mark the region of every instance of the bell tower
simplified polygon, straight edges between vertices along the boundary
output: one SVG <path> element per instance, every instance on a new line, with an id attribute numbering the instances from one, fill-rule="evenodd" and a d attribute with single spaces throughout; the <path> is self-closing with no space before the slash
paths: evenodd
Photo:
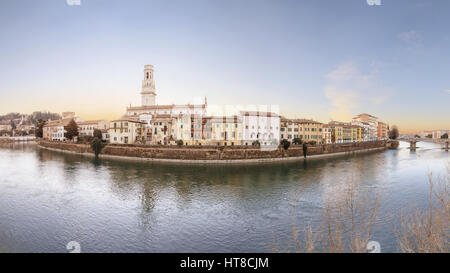
<path id="1" fill-rule="evenodd" d="M 151 106 L 155 105 L 155 99 L 156 95 L 154 77 L 154 70 L 153 65 L 145 65 L 144 68 L 144 78 L 142 82 L 142 89 L 141 94 L 142 106 Z"/>

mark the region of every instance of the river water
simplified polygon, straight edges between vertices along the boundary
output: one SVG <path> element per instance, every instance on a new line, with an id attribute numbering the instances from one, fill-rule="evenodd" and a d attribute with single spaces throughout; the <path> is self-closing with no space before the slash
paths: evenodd
<path id="1" fill-rule="evenodd" d="M 380 197 L 380 206 L 372 238 L 381 244 L 382 252 L 394 252 L 398 250 L 394 232 L 400 213 L 407 213 L 413 208 L 424 208 L 427 202 L 428 184 L 428 175 L 431 171 L 435 177 L 448 175 L 449 153 L 442 150 L 437 144 L 419 143 L 417 151 L 410 151 L 403 142 L 398 150 L 375 151 L 356 155 L 296 162 L 233 166 L 185 165 L 107 160 L 96 160 L 84 156 L 41 150 L 35 144 L 3 144 L 0 148 L 0 252 L 67 252 L 66 244 L 72 240 L 80 243 L 82 252 L 272 252 L 275 246 L 280 251 L 292 251 L 293 226 L 300 230 L 307 226 L 320 222 L 325 202 L 348 183 L 357 181 L 359 192 L 373 196 L 376 192 Z"/>

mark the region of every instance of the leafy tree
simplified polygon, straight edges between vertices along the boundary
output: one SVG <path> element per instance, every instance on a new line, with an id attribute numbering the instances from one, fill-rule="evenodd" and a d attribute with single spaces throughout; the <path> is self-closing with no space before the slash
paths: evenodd
<path id="1" fill-rule="evenodd" d="M 15 130 L 16 129 L 16 125 L 14 121 L 12 119 L 10 123 L 12 130 Z"/>
<path id="2" fill-rule="evenodd" d="M 301 138 L 294 138 L 292 142 L 293 144 L 298 145 L 302 144 L 303 142 Z"/>
<path id="3" fill-rule="evenodd" d="M 425 137 L 427 138 L 432 138 L 432 134 L 430 134 Z"/>
<path id="4" fill-rule="evenodd" d="M 448 139 L 449 138 L 448 133 L 446 133 L 442 135 L 441 138 L 442 139 Z"/>
<path id="5" fill-rule="evenodd" d="M 66 132 L 66 138 L 70 140 L 73 140 L 73 138 L 78 136 L 79 134 L 78 130 L 78 126 L 73 118 L 65 128 Z"/>
<path id="6" fill-rule="evenodd" d="M 92 140 L 91 145 L 91 147 L 95 155 L 97 159 L 98 157 L 98 156 L 101 152 L 104 146 L 102 140 L 96 137 Z"/>
<path id="7" fill-rule="evenodd" d="M 285 149 L 283 150 L 288 150 L 288 147 L 289 149 L 291 143 L 287 140 L 285 139 L 284 138 L 281 142 L 281 146 Z"/>
<path id="8" fill-rule="evenodd" d="M 397 127 L 398 126 L 393 125 L 395 126 L 392 126 L 392 128 L 389 132 L 389 138 L 393 140 L 397 139 L 399 136 L 399 131 Z"/>
<path id="9" fill-rule="evenodd" d="M 102 132 L 100 131 L 102 130 L 96 129 L 95 129 L 93 133 L 93 137 L 95 138 L 96 137 L 101 140 L 102 140 L 103 136 Z"/>
<path id="10" fill-rule="evenodd" d="M 46 123 L 47 122 L 42 119 L 39 119 L 36 126 L 35 135 L 38 138 L 42 138 L 43 136 L 43 127 L 44 127 Z"/>

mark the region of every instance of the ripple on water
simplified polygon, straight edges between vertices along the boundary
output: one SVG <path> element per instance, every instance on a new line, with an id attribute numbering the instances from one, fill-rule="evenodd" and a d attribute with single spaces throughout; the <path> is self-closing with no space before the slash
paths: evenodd
<path id="1" fill-rule="evenodd" d="M 396 251 L 395 235 L 392 231 L 401 211 L 408 211 L 410 201 L 417 207 L 426 206 L 427 172 L 444 173 L 449 165 L 448 153 L 424 143 L 422 148 L 413 153 L 404 147 L 394 150 L 311 161 L 301 165 L 297 162 L 242 166 L 202 166 L 140 163 L 102 160 L 95 163 L 89 158 L 28 148 L 0 148 L 0 173 L 5 174 L 0 180 L 0 243 L 16 251 L 49 252 L 65 252 L 65 244 L 72 240 L 80 240 L 86 252 L 102 251 L 107 252 L 230 252 L 234 251 L 257 252 L 271 251 L 275 242 L 287 245 L 292 242 L 292 226 L 302 231 L 308 224 L 317 225 L 321 222 L 325 202 L 332 200 L 349 182 L 357 182 L 359 193 L 371 196 L 378 191 L 381 197 L 380 215 L 376 222 L 374 238 L 380 241 L 384 251 Z M 278 244 L 279 249 L 289 249 Z"/>

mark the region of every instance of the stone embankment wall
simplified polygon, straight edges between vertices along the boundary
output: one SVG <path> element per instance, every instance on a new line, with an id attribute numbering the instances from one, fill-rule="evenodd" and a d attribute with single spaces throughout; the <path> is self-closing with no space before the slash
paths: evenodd
<path id="1" fill-rule="evenodd" d="M 226 147 L 204 146 L 187 147 L 169 146 L 143 146 L 121 145 L 107 145 L 102 151 L 101 155 L 107 156 L 126 157 L 146 159 L 155 159 L 180 160 L 193 161 L 197 160 L 202 161 L 218 161 L 222 160 L 226 161 L 235 160 L 288 159 L 303 158 L 303 151 L 302 146 L 293 145 L 287 150 L 280 148 L 270 149 L 241 146 L 230 146 Z M 312 146 L 308 145 L 307 156 L 317 156 L 321 155 L 349 153 L 360 151 L 386 148 L 386 141 L 372 141 L 370 142 L 346 143 L 339 144 L 319 145 Z M 38 141 L 40 147 L 57 150 L 61 150 L 66 151 L 83 154 L 92 154 L 93 153 L 89 145 L 60 142 Z"/>
<path id="2" fill-rule="evenodd" d="M 22 142 L 26 142 L 35 141 L 35 138 L 33 137 L 0 137 L 0 143 L 5 143 Z"/>

